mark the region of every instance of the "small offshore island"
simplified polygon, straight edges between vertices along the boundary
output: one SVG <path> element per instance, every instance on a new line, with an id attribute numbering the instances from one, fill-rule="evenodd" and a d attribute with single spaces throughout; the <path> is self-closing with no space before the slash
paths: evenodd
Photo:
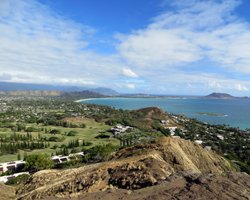
<path id="1" fill-rule="evenodd" d="M 98 98 L 86 99 L 81 102 L 86 103 L 100 105 L 105 105 L 113 107 L 117 109 L 128 109 L 130 110 L 153 106 L 159 107 L 168 112 L 177 114 L 181 115 L 182 114 L 190 118 L 195 118 L 203 122 L 206 122 L 212 124 L 227 124 L 234 127 L 238 127 L 243 130 L 249 128 L 250 110 L 250 99 L 245 97 L 241 97 L 225 98 L 229 94 L 225 95 L 224 93 L 213 93 L 209 95 L 209 99 L 207 96 L 175 96 L 171 95 L 165 96 L 151 96 L 150 98 L 148 94 L 146 98 L 137 95 L 127 96 L 119 95 L 121 96 L 114 96 L 102 98 Z"/>

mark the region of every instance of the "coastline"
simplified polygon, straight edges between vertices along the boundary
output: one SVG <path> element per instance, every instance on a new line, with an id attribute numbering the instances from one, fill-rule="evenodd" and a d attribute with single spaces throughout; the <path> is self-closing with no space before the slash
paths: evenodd
<path id="1" fill-rule="evenodd" d="M 103 99 L 108 99 L 121 98 L 119 97 L 102 97 L 100 98 L 91 98 L 81 99 L 74 101 L 74 102 L 78 103 L 90 100 Z"/>
<path id="2" fill-rule="evenodd" d="M 97 98 L 85 98 L 87 99 L 83 99 L 75 100 L 74 102 L 78 103 L 89 100 L 93 100 Z"/>
<path id="3" fill-rule="evenodd" d="M 137 99 L 141 98 L 146 99 L 200 99 L 197 97 L 173 97 L 169 96 L 157 97 L 159 96 L 153 97 L 128 97 L 130 96 L 126 97 L 125 96 L 123 97 L 124 96 L 118 97 L 120 96 L 116 96 L 112 97 L 108 97 L 92 98 L 80 99 L 73 102 L 77 102 L 77 103 L 90 100 L 103 99 Z"/>
<path id="4" fill-rule="evenodd" d="M 164 110 L 168 112 L 178 114 L 185 113 L 186 116 L 190 118 L 195 118 L 201 121 L 210 123 L 211 124 L 228 124 L 233 127 L 238 127 L 243 130 L 244 129 L 249 128 L 249 122 L 247 121 L 247 117 L 249 119 L 250 114 L 247 112 L 243 112 L 244 109 L 250 105 L 250 102 L 242 100 L 243 101 L 240 105 L 242 112 L 235 111 L 235 109 L 229 109 L 234 107 L 239 104 L 233 99 L 217 99 L 219 100 L 213 99 L 191 98 L 186 99 L 182 98 L 154 97 L 153 98 L 133 97 L 105 97 L 103 98 L 90 98 L 75 100 L 78 102 L 105 105 L 117 108 L 118 109 L 136 110 L 145 107 L 155 106 L 160 107 Z M 222 106 L 223 101 L 227 102 L 226 104 Z M 209 102 L 207 107 L 206 102 Z M 205 107 L 203 106 L 205 102 Z"/>

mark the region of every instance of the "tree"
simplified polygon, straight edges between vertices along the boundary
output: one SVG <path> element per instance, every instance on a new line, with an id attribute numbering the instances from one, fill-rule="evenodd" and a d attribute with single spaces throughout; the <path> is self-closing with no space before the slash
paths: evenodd
<path id="1" fill-rule="evenodd" d="M 21 160 L 21 154 L 19 152 L 17 155 L 17 160 Z"/>
<path id="2" fill-rule="evenodd" d="M 72 130 L 66 134 L 68 135 L 66 136 L 76 136 L 78 132 L 73 130 Z"/>
<path id="3" fill-rule="evenodd" d="M 105 145 L 98 145 L 93 147 L 89 149 L 85 152 L 88 156 L 87 160 L 91 160 L 95 161 L 104 160 L 108 158 L 112 152 L 114 152 L 117 148 L 116 146 L 111 144 L 112 143 L 109 143 Z"/>
<path id="4" fill-rule="evenodd" d="M 52 129 L 50 132 L 50 134 L 57 135 L 55 134 L 60 134 L 62 132 L 60 130 L 56 129 Z"/>
<path id="5" fill-rule="evenodd" d="M 34 154 L 26 156 L 25 161 L 25 168 L 26 170 L 37 171 L 41 170 L 46 169 L 52 168 L 54 165 L 53 161 L 51 160 L 49 155 L 45 154 Z"/>
<path id="6" fill-rule="evenodd" d="M 17 126 L 17 131 L 20 132 L 23 130 L 27 129 L 26 128 L 25 124 L 22 124 L 18 123 Z"/>
<path id="7" fill-rule="evenodd" d="M 81 125 L 80 123 L 80 128 L 86 128 L 86 124 L 82 123 Z"/>

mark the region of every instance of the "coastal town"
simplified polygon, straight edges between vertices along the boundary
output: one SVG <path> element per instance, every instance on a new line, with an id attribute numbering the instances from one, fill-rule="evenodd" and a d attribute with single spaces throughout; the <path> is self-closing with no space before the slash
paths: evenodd
<path id="1" fill-rule="evenodd" d="M 18 175 L 27 174 L 42 168 L 37 169 L 25 166 L 28 157 L 34 154 L 46 154 L 49 160 L 53 162 L 51 167 L 66 167 L 70 164 L 71 166 L 85 164 L 91 162 L 97 162 L 106 158 L 99 152 L 106 148 L 108 149 L 108 153 L 132 145 L 149 142 L 155 139 L 163 136 L 178 137 L 193 141 L 207 150 L 215 151 L 231 161 L 241 170 L 249 172 L 250 154 L 250 137 L 249 130 L 243 130 L 225 125 L 213 125 L 193 119 L 189 119 L 183 115 L 177 115 L 164 112 L 157 108 L 149 108 L 136 111 L 120 110 L 105 106 L 100 106 L 82 103 L 73 102 L 68 100 L 48 97 L 37 98 L 9 97 L 0 97 L 0 171 L 1 175 L 0 182 L 6 182 Z"/>

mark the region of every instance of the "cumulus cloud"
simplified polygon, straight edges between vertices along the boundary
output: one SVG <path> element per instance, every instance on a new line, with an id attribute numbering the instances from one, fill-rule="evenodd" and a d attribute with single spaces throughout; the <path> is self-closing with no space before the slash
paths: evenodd
<path id="1" fill-rule="evenodd" d="M 117 44 L 116 43 L 117 52 L 113 54 L 98 54 L 91 47 L 91 42 L 96 36 L 96 28 L 77 23 L 58 14 L 36 0 L 0 0 L 0 80 L 17 82 L 65 84 L 78 85 L 117 87 L 121 89 L 153 93 L 161 92 L 174 94 L 179 93 L 197 93 L 211 90 L 247 92 L 250 87 L 249 78 L 242 79 L 250 74 L 250 24 L 237 16 L 234 11 L 241 2 L 237 0 L 226 0 L 216 1 L 194 0 L 164 1 L 168 6 L 160 15 L 152 19 L 150 24 L 145 28 L 125 34 L 116 34 Z M 172 10 L 168 8 L 171 1 Z M 209 71 L 211 64 L 214 69 Z"/>
<path id="2" fill-rule="evenodd" d="M 6 73 L 2 73 L 1 75 L 0 73 L 0 81 L 6 81 L 11 80 L 12 76 L 11 78 L 11 75 Z"/>
<path id="3" fill-rule="evenodd" d="M 241 91 L 248 91 L 248 88 L 245 86 L 240 84 L 236 84 L 235 87 L 236 90 Z"/>
<path id="4" fill-rule="evenodd" d="M 250 24 L 237 16 L 234 11 L 242 1 L 234 0 L 225 0 L 219 1 L 213 0 L 209 1 L 199 0 L 181 0 L 179 1 L 164 1 L 163 6 L 168 5 L 167 9 L 160 15 L 152 19 L 152 23 L 143 29 L 133 31 L 129 34 L 120 34 L 116 36 L 120 42 L 117 48 L 123 58 L 130 67 L 140 73 L 151 86 L 151 90 L 157 89 L 174 93 L 182 92 L 186 90 L 186 93 L 193 93 L 214 90 L 233 92 L 247 92 L 250 85 L 249 81 L 242 78 L 250 74 Z M 172 9 L 169 9 L 169 2 L 171 2 Z"/>
<path id="5" fill-rule="evenodd" d="M 11 81 L 45 83 L 57 83 L 88 85 L 100 85 L 105 83 L 106 79 L 110 79 L 117 76 L 122 66 L 117 56 L 110 55 L 106 56 L 99 55 L 89 49 L 89 42 L 95 33 L 95 29 L 65 18 L 53 12 L 47 7 L 40 3 L 34 0 L 2 0 L 0 3 L 0 64 L 0 71 L 7 73 L 11 76 Z"/>
<path id="6" fill-rule="evenodd" d="M 126 87 L 131 89 L 135 89 L 136 85 L 135 87 L 135 84 L 129 83 L 127 85 L 126 83 Z"/>
<path id="7" fill-rule="evenodd" d="M 123 57 L 127 60 L 130 65 L 141 67 L 152 67 L 159 66 L 157 67 L 166 66 L 175 66 L 176 64 L 193 62 L 199 60 L 200 58 L 199 48 L 193 44 L 191 40 L 188 40 L 183 37 L 179 37 L 178 34 L 182 34 L 180 30 L 173 30 L 171 31 L 162 29 L 158 30 L 150 29 L 145 31 L 140 31 L 133 35 L 128 36 L 125 40 L 119 47 L 120 52 Z"/>
<path id="8" fill-rule="evenodd" d="M 129 64 L 139 67 L 154 68 L 161 69 L 182 67 L 186 65 L 205 60 L 209 60 L 217 63 L 218 67 L 225 68 L 229 70 L 245 73 L 250 73 L 250 28 L 249 23 L 239 19 L 234 13 L 235 8 L 241 3 L 237 0 L 211 1 L 187 1 L 175 1 L 173 11 L 167 11 L 159 16 L 154 18 L 153 21 L 147 28 L 136 31 L 128 35 L 120 35 L 120 44 L 118 48 L 122 56 L 126 59 Z"/>
<path id="9" fill-rule="evenodd" d="M 123 68 L 122 70 L 122 74 L 125 76 L 135 78 L 139 77 L 138 76 L 138 75 L 130 69 L 128 68 Z"/>

